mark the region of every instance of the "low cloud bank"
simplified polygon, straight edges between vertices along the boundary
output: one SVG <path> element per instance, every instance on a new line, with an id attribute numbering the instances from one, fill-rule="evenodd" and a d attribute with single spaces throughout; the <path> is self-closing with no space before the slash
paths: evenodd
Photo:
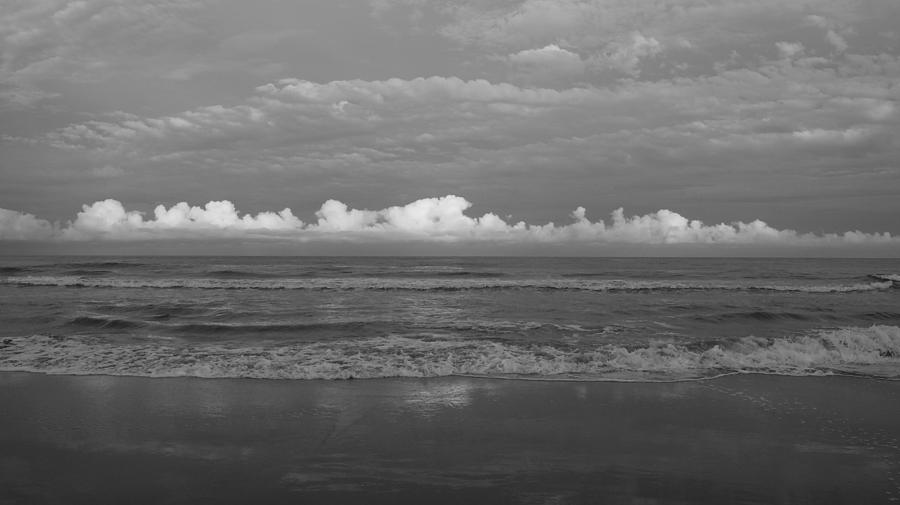
<path id="1" fill-rule="evenodd" d="M 241 214 L 230 201 L 211 201 L 201 207 L 182 202 L 168 208 L 163 205 L 156 206 L 151 217 L 134 210 L 126 210 L 120 201 L 109 199 L 85 205 L 73 220 L 62 226 L 22 212 L 0 209 L 0 240 L 54 240 L 59 241 L 179 239 L 200 238 L 271 238 L 303 241 L 336 240 L 356 242 L 389 241 L 537 243 L 708 244 L 787 245 L 814 246 L 873 244 L 900 245 L 900 238 L 887 233 L 867 233 L 852 230 L 842 234 L 816 234 L 776 229 L 759 220 L 726 224 L 707 225 L 669 210 L 663 210 L 639 216 L 626 216 L 622 208 L 615 210 L 608 221 L 587 219 L 584 206 L 572 211 L 570 223 L 562 225 L 551 223 L 540 225 L 507 221 L 492 212 L 474 218 L 464 213 L 473 205 L 463 197 L 448 195 L 440 198 L 424 198 L 402 206 L 394 206 L 379 210 L 354 209 L 337 200 L 327 200 L 316 213 L 314 222 L 305 222 L 295 216 L 289 207 L 277 212 Z"/>
<path id="2" fill-rule="evenodd" d="M 58 232 L 57 228 L 48 221 L 38 218 L 31 214 L 0 208 L 0 240 L 40 240 L 52 238 Z"/>

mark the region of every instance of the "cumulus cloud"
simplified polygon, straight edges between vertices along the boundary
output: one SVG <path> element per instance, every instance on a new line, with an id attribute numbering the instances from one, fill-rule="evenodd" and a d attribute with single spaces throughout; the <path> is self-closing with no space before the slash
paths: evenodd
<path id="1" fill-rule="evenodd" d="M 562 48 L 555 44 L 551 44 L 542 48 L 525 50 L 509 55 L 508 60 L 516 69 L 522 79 L 527 82 L 545 85 L 550 85 L 567 82 L 584 74 L 585 70 L 585 63 L 578 54 Z"/>
<path id="2" fill-rule="evenodd" d="M 188 205 L 185 201 L 168 208 L 159 204 L 154 210 L 152 219 L 145 219 L 143 214 L 137 211 L 127 211 L 119 200 L 107 199 L 83 207 L 74 220 L 59 234 L 62 239 L 129 239 L 153 237 L 172 237 L 189 236 L 195 232 L 205 232 L 209 235 L 236 236 L 242 233 L 267 232 L 281 232 L 303 229 L 303 223 L 287 208 L 277 212 L 261 212 L 254 216 L 247 214 L 241 216 L 231 201 L 210 201 L 202 207 Z"/>
<path id="3" fill-rule="evenodd" d="M 318 222 L 308 227 L 308 231 L 328 233 L 345 232 L 392 237 L 404 237 L 446 241 L 473 239 L 503 239 L 514 233 L 525 231 L 529 227 L 523 222 L 511 226 L 492 212 L 479 217 L 469 217 L 463 212 L 473 205 L 461 196 L 449 195 L 438 198 L 424 198 L 403 206 L 393 206 L 379 211 L 349 209 L 343 202 L 328 200 L 317 213 Z"/>
<path id="4" fill-rule="evenodd" d="M 150 219 L 139 211 L 128 210 L 117 200 L 109 199 L 85 205 L 73 221 L 61 229 L 31 215 L 0 209 L 0 240 L 50 239 L 63 240 L 120 240 L 229 238 L 280 239 L 303 241 L 339 240 L 360 242 L 391 241 L 592 244 L 710 244 L 823 246 L 873 244 L 900 245 L 900 238 L 887 233 L 868 233 L 852 231 L 841 234 L 813 234 L 775 228 L 759 220 L 709 225 L 666 209 L 643 215 L 627 216 L 622 208 L 613 211 L 608 222 L 603 220 L 591 221 L 584 206 L 574 209 L 569 224 L 510 222 L 491 212 L 476 218 L 465 213 L 473 204 L 459 196 L 448 196 L 420 199 L 402 206 L 392 206 L 380 210 L 354 209 L 337 200 L 327 200 L 316 213 L 316 222 L 304 223 L 287 208 L 277 212 L 261 212 L 255 215 L 240 213 L 230 200 L 212 201 L 203 206 L 191 206 L 184 202 L 168 207 L 157 205 Z"/>
<path id="5" fill-rule="evenodd" d="M 0 240 L 39 240 L 48 239 L 54 236 L 58 230 L 48 221 L 38 218 L 31 214 L 0 208 Z"/>

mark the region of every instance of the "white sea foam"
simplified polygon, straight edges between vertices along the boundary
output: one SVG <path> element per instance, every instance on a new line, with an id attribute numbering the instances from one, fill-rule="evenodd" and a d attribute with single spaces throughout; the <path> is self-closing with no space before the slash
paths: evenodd
<path id="1" fill-rule="evenodd" d="M 422 291 L 457 290 L 522 289 L 589 291 L 604 292 L 629 291 L 696 290 L 716 290 L 739 291 L 753 290 L 787 292 L 830 293 L 860 292 L 891 289 L 895 284 L 889 277 L 875 282 L 848 284 L 763 284 L 732 282 L 700 281 L 687 282 L 663 280 L 571 279 L 542 279 L 420 278 L 368 277 L 237 279 L 203 278 L 155 278 L 64 276 L 10 276 L 0 279 L 0 284 L 23 286 L 44 286 L 100 288 L 217 289 L 292 290 L 399 290 Z"/>
<path id="2" fill-rule="evenodd" d="M 587 347 L 518 344 L 505 341 L 456 339 L 438 335 L 392 336 L 329 342 L 281 344 L 263 346 L 173 342 L 169 339 L 146 339 L 129 343 L 113 343 L 98 337 L 79 336 L 65 337 L 38 335 L 4 339 L 0 344 L 0 371 L 30 371 L 57 374 L 101 374 L 158 377 L 188 376 L 214 378 L 326 379 L 469 375 L 550 379 L 563 377 L 584 380 L 674 380 L 709 377 L 729 373 L 756 372 L 795 375 L 817 375 L 845 372 L 882 377 L 900 377 L 900 326 L 876 326 L 821 330 L 800 336 L 772 339 L 750 337 L 703 346 L 687 346 L 661 342 L 631 348 L 610 344 Z"/>
<path id="3" fill-rule="evenodd" d="M 889 281 L 895 283 L 900 283 L 900 274 L 873 274 L 869 277 L 882 281 Z"/>

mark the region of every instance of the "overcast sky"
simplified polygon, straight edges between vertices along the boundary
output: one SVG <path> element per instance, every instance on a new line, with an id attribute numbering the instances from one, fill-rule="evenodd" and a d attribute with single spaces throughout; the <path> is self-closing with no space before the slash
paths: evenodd
<path id="1" fill-rule="evenodd" d="M 442 244 L 477 243 L 479 252 L 490 252 L 490 244 L 554 244 L 555 251 L 601 252 L 610 244 L 722 244 L 747 250 L 772 245 L 900 255 L 900 4 L 897 0 L 207 0 L 4 0 L 0 5 L 0 246 L 10 250 L 37 239 L 50 251 L 87 243 L 116 244 L 163 240 L 175 243 L 275 243 L 319 243 L 352 244 L 343 252 L 366 251 L 360 244 L 427 243 L 438 253 Z"/>

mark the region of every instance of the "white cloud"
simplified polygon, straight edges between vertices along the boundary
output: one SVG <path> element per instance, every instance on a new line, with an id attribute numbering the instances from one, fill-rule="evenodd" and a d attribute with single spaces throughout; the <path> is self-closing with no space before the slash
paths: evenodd
<path id="1" fill-rule="evenodd" d="M 584 244 L 599 243 L 643 244 L 716 244 L 825 246 L 864 244 L 900 245 L 900 236 L 852 231 L 842 234 L 802 234 L 792 230 L 776 229 L 759 220 L 726 224 L 708 225 L 665 209 L 644 215 L 626 216 L 622 208 L 613 211 L 609 222 L 588 220 L 583 206 L 571 212 L 572 222 L 566 225 L 511 223 L 492 212 L 474 218 L 464 213 L 473 205 L 463 197 L 448 195 L 440 198 L 424 198 L 405 205 L 376 210 L 354 209 L 337 200 L 327 200 L 316 213 L 317 222 L 308 224 L 295 217 L 289 208 L 276 212 L 261 212 L 255 215 L 241 214 L 229 200 L 211 201 L 202 207 L 179 203 L 171 207 L 157 206 L 150 220 L 138 211 L 128 210 L 117 200 L 109 199 L 84 206 L 73 221 L 61 230 L 33 215 L 0 209 L 0 240 L 27 240 L 54 238 L 58 240 L 103 240 L 235 238 L 273 238 L 304 241 L 339 240 L 360 242 L 383 241 L 468 242 Z"/>
<path id="2" fill-rule="evenodd" d="M 547 85 L 551 85 L 559 83 L 565 83 L 584 74 L 585 64 L 579 55 L 562 48 L 555 44 L 553 44 L 537 49 L 528 49 L 509 55 L 508 60 L 526 82 Z"/>
<path id="3" fill-rule="evenodd" d="M 230 201 L 212 201 L 201 207 L 182 202 L 167 208 L 160 204 L 154 209 L 154 219 L 144 219 L 143 214 L 137 211 L 126 211 L 122 203 L 112 198 L 84 206 L 73 221 L 61 233 L 61 238 L 78 240 L 95 238 L 104 239 L 130 239 L 154 237 L 171 237 L 190 236 L 195 232 L 207 232 L 211 235 L 235 236 L 248 232 L 281 232 L 302 229 L 303 223 L 286 208 L 279 212 L 261 212 L 254 216 L 247 214 L 241 216 Z"/>
<path id="4" fill-rule="evenodd" d="M 377 211 L 349 209 L 344 203 L 333 200 L 327 201 L 317 213 L 318 223 L 308 227 L 307 231 L 320 232 L 346 232 L 370 235 L 385 235 L 392 238 L 405 237 L 445 241 L 473 239 L 502 239 L 510 234 L 528 230 L 524 223 L 510 225 L 491 212 L 475 219 L 463 213 L 472 205 L 466 199 L 452 194 L 439 198 L 424 198 L 403 206 L 394 206 Z"/>
<path id="5" fill-rule="evenodd" d="M 37 218 L 31 214 L 0 208 L 0 240 L 39 240 L 48 239 L 54 236 L 57 230 L 49 221 Z"/>

